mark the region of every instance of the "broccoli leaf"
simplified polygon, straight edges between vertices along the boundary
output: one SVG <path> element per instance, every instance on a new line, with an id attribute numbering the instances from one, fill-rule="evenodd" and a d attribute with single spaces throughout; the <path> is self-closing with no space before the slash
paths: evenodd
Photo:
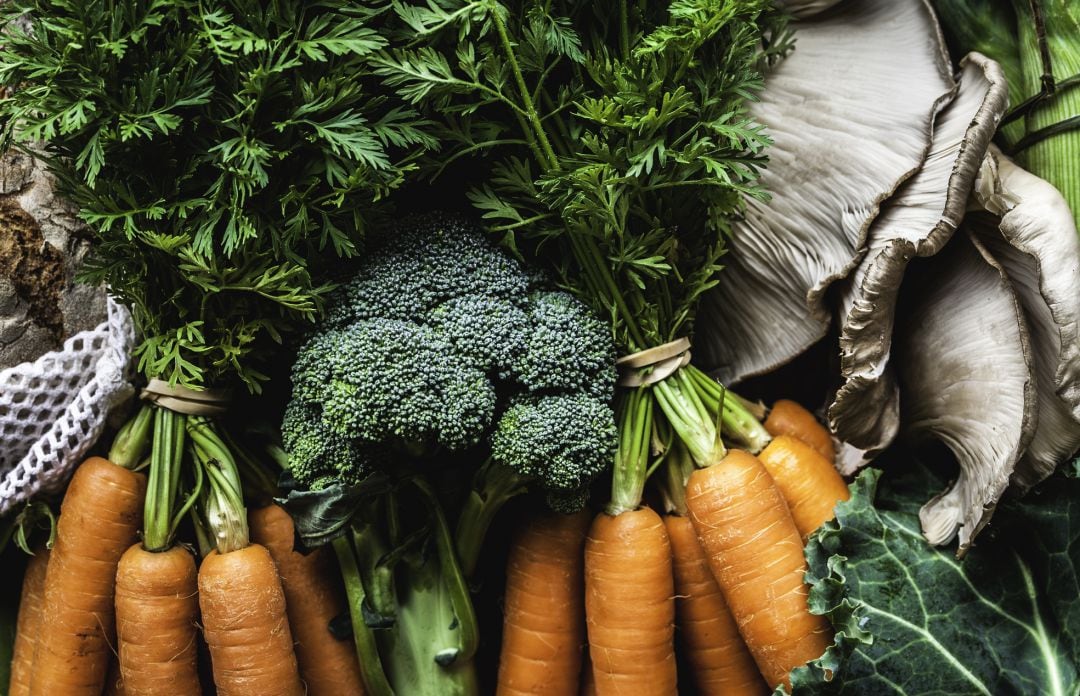
<path id="1" fill-rule="evenodd" d="M 839 506 L 836 519 L 814 535 L 807 548 L 812 611 L 827 614 L 837 631 L 837 644 L 821 661 L 793 672 L 793 693 L 890 694 L 1080 694 L 1080 591 L 1080 479 L 1058 473 L 1025 498 L 1001 502 L 985 537 L 960 561 L 951 550 L 928 546 L 920 531 L 918 512 L 928 490 L 937 490 L 946 482 L 914 462 L 907 472 L 867 470 L 854 482 L 852 500 Z M 834 672 L 831 681 L 825 679 L 825 669 Z"/>

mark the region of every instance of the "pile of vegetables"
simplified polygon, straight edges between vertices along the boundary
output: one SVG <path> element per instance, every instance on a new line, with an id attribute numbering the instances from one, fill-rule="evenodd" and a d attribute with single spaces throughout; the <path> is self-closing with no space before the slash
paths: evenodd
<path id="1" fill-rule="evenodd" d="M 1060 466 L 1080 445 L 1080 238 L 1076 235 L 1074 55 L 1068 3 L 937 3 L 956 49 L 984 51 L 949 59 L 928 1 L 618 0 L 467 0 L 90 2 L 11 0 L 2 9 L 6 31 L 0 54 L 4 145 L 43 163 L 93 240 L 82 278 L 130 307 L 141 334 L 136 354 L 143 401 L 75 472 L 63 495 L 53 543 L 36 547 L 23 581 L 10 694 L 458 694 L 895 693 L 1067 690 L 1080 668 L 1066 635 L 1074 606 L 1052 583 L 1072 566 L 1074 471 Z M 787 363 L 824 336 L 832 360 L 781 382 L 727 386 Z M 796 400 L 801 381 L 822 384 L 829 429 Z M 953 456 L 905 449 L 929 438 L 945 441 Z M 1044 96 L 1008 112 L 1008 102 L 1039 88 Z"/>

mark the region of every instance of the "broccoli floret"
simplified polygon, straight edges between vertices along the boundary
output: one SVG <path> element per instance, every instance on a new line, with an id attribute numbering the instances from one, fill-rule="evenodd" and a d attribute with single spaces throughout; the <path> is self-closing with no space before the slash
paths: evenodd
<path id="1" fill-rule="evenodd" d="M 288 454 L 289 469 L 298 482 L 313 490 L 320 490 L 330 484 L 339 482 L 347 486 L 359 483 L 370 473 L 374 450 L 369 443 L 362 443 L 338 435 L 327 428 L 318 405 L 292 401 L 286 408 L 282 426 L 283 444 Z"/>
<path id="2" fill-rule="evenodd" d="M 563 494 L 581 491 L 611 463 L 615 451 L 616 427 L 612 410 L 606 402 L 586 394 L 577 393 L 518 397 L 512 401 L 500 417 L 491 436 L 491 452 L 493 460 L 507 466 L 547 491 Z"/>
<path id="3" fill-rule="evenodd" d="M 430 314 L 430 325 L 444 336 L 454 347 L 457 353 L 466 356 L 479 368 L 505 377 L 512 361 L 524 351 L 530 327 L 527 315 L 519 306 L 503 298 L 477 295 L 468 295 L 449 300 L 439 305 Z"/>
<path id="4" fill-rule="evenodd" d="M 340 437 L 371 442 L 393 442 L 412 452 L 427 451 L 437 445 L 456 450 L 476 444 L 490 424 L 496 404 L 495 388 L 483 371 L 458 358 L 451 344 L 434 329 L 410 322 L 391 319 L 369 319 L 316 335 L 301 349 L 293 375 L 293 401 L 319 405 L 325 428 Z"/>
<path id="5" fill-rule="evenodd" d="M 583 391 L 605 400 L 611 400 L 616 379 L 614 345 L 610 329 L 593 314 L 585 304 L 565 291 L 541 290 L 531 293 L 527 310 L 531 329 L 524 351 L 518 353 L 511 366 L 513 378 L 532 392 L 557 391 Z"/>
<path id="6" fill-rule="evenodd" d="M 426 217 L 405 224 L 374 249 L 354 279 L 341 289 L 332 301 L 328 321 L 339 326 L 355 320 L 377 317 L 424 321 L 427 313 L 447 300 L 470 295 L 486 296 L 523 304 L 529 288 L 529 277 L 515 260 L 491 243 L 479 228 L 467 222 Z"/>

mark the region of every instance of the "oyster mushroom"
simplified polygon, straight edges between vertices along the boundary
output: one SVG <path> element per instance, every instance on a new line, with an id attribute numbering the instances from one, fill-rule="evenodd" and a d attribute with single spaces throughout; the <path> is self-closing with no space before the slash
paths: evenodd
<path id="1" fill-rule="evenodd" d="M 1059 463 L 1080 448 L 1080 243 L 1070 209 L 1056 187 L 1024 170 L 993 147 L 987 156 L 973 193 L 973 203 L 987 212 L 973 217 L 972 228 L 1008 274 L 1023 306 L 1030 336 L 1038 398 L 1038 424 L 1033 438 L 1012 476 L 1014 484 L 1025 490 L 1050 475 Z"/>
<path id="2" fill-rule="evenodd" d="M 797 49 L 768 75 L 760 102 L 751 106 L 753 116 L 766 125 L 774 142 L 763 181 L 773 196 L 769 202 L 749 202 L 744 220 L 737 224 L 717 287 L 703 298 L 696 327 L 695 356 L 722 381 L 730 383 L 771 370 L 787 362 L 825 335 L 831 318 L 823 298 L 828 285 L 849 273 L 864 245 L 867 229 L 884 201 L 921 166 L 929 149 L 934 118 L 955 95 L 956 85 L 934 15 L 923 0 L 849 0 L 843 9 L 796 22 Z"/>
<path id="3" fill-rule="evenodd" d="M 900 402 L 905 435 L 915 441 L 931 438 L 940 440 L 954 453 L 960 473 L 951 487 L 927 502 L 919 513 L 924 535 L 932 544 L 944 544 L 958 536 L 958 555 L 962 555 L 986 523 L 1034 433 L 1036 396 L 1027 331 L 1022 306 L 1004 269 L 972 232 L 962 228 L 940 254 L 910 266 L 905 282 L 894 340 L 895 364 L 902 396 Z"/>
<path id="4" fill-rule="evenodd" d="M 961 62 L 958 95 L 935 123 L 932 148 L 921 169 L 901 186 L 870 227 L 866 252 L 841 292 L 838 314 L 842 382 L 829 409 L 830 426 L 840 439 L 867 452 L 862 460 L 845 459 L 846 474 L 885 448 L 896 436 L 900 424 L 897 386 L 889 361 L 897 295 L 906 267 L 914 257 L 935 255 L 947 242 L 964 216 L 969 195 L 990 141 L 1007 106 L 1005 78 L 998 64 L 975 52 Z"/>

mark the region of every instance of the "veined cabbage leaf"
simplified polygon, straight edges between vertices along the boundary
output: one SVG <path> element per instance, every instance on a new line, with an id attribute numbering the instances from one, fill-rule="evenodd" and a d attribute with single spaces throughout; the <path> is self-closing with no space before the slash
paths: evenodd
<path id="1" fill-rule="evenodd" d="M 820 660 L 793 673 L 794 694 L 986 694 L 1080 694 L 1080 482 L 1075 471 L 1060 471 L 1022 499 L 1002 500 L 989 527 L 961 562 L 950 548 L 932 548 L 921 534 L 918 512 L 929 491 L 939 490 L 947 481 L 916 462 L 894 462 L 904 468 L 865 469 L 852 485 L 852 499 L 838 506 L 837 517 L 812 536 L 807 548 L 811 610 L 828 615 L 837 632 L 836 645 Z"/>

